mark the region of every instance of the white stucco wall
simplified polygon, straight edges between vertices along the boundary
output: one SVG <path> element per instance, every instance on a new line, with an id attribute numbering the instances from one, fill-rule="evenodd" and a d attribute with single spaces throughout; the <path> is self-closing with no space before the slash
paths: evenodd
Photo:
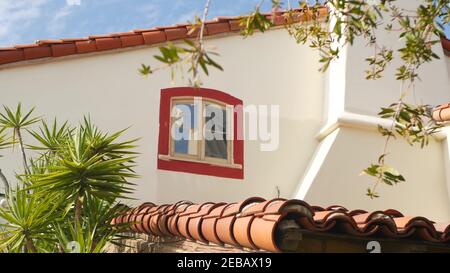
<path id="1" fill-rule="evenodd" d="M 388 66 L 383 74 L 383 78 L 373 81 L 369 81 L 365 80 L 365 72 L 369 67 L 366 58 L 375 54 L 373 48 L 367 46 L 367 42 L 362 39 L 356 39 L 354 45 L 348 48 L 346 62 L 346 80 L 345 103 L 345 110 L 351 112 L 363 114 L 375 115 L 380 111 L 380 107 L 384 107 L 399 99 L 400 93 L 400 82 L 395 79 L 396 69 L 403 63 L 397 51 L 400 47 L 404 46 L 404 40 L 399 40 L 398 35 L 401 33 L 395 32 L 389 33 L 381 29 L 378 33 L 378 43 L 394 50 L 394 59 Z M 419 70 L 420 80 L 416 81 L 414 90 L 408 94 L 407 101 L 417 104 L 424 104 L 437 105 L 450 100 L 450 79 L 447 72 L 446 63 L 446 58 L 443 53 L 442 47 L 440 43 L 436 43 L 433 48 L 440 58 L 439 60 L 433 60 L 433 62 L 424 64 Z M 424 1 L 418 0 L 402 0 L 396 2 L 396 5 L 410 10 L 414 10 Z"/>
<path id="2" fill-rule="evenodd" d="M 374 199 L 365 196 L 366 189 L 374 185 L 375 179 L 366 175 L 360 176 L 361 171 L 378 158 L 384 146 L 384 139 L 376 132 L 345 127 L 337 130 L 326 138 L 332 138 L 332 142 L 328 151 L 323 153 L 325 157 L 312 183 L 305 192 L 298 192 L 299 197 L 314 204 L 321 204 L 325 206 L 339 204 L 351 209 L 380 210 L 391 208 L 397 209 L 406 215 L 424 215 L 436 221 L 450 221 L 450 205 L 447 190 L 443 150 L 440 142 L 432 141 L 426 149 L 410 146 L 402 139 L 391 141 L 389 148 L 389 155 L 386 163 L 395 167 L 408 181 L 392 186 L 380 183 L 376 190 L 381 197 Z"/>
<path id="3" fill-rule="evenodd" d="M 330 205 L 337 204 L 346 206 L 351 209 L 358 208 L 369 210 L 383 210 L 389 208 L 395 208 L 408 215 L 422 215 L 437 221 L 450 221 L 449 187 L 448 142 L 445 137 L 432 140 L 425 149 L 410 146 L 402 139 L 390 141 L 386 163 L 398 169 L 408 181 L 391 187 L 381 183 L 377 188 L 381 198 L 372 200 L 365 196 L 366 189 L 373 186 L 375 179 L 367 176 L 359 176 L 362 170 L 374 163 L 382 152 L 385 140 L 376 130 L 378 124 L 386 124 L 386 120 L 376 119 L 380 108 L 397 101 L 400 94 L 400 82 L 395 80 L 395 70 L 399 65 L 398 54 L 384 73 L 385 77 L 375 81 L 365 79 L 365 71 L 368 67 L 365 58 L 374 54 L 362 39 L 357 39 L 353 46 L 347 46 L 341 51 L 344 55 L 331 65 L 325 80 L 325 110 L 324 125 L 317 136 L 321 144 L 317 148 L 312 159 L 292 196 L 317 204 Z M 419 72 L 421 79 L 407 98 L 408 102 L 436 105 L 450 101 L 450 78 L 447 70 L 448 58 L 444 56 L 439 43 L 435 47 L 440 59 L 424 65 Z M 398 32 L 387 36 L 384 31 L 379 37 L 379 42 L 395 50 L 400 47 L 402 42 L 397 39 Z M 398 1 L 401 6 L 414 10 L 419 1 Z"/>
<path id="4" fill-rule="evenodd" d="M 225 72 L 211 71 L 210 77 L 203 77 L 204 86 L 227 92 L 243 100 L 244 104 L 280 105 L 280 145 L 278 150 L 273 152 L 260 152 L 258 141 L 245 141 L 245 180 L 238 180 L 156 170 L 160 89 L 172 86 L 169 71 L 163 71 L 144 79 L 138 75 L 137 68 L 144 62 L 153 62 L 153 55 L 157 54 L 157 46 L 83 57 L 59 59 L 54 61 L 0 70 L 0 104 L 15 106 L 19 100 L 27 107 L 36 106 L 36 112 L 50 119 L 56 116 L 61 120 L 79 121 L 84 114 L 90 114 L 93 121 L 105 130 L 114 131 L 132 125 L 126 136 L 141 137 L 137 173 L 143 176 L 137 182 L 136 198 L 157 202 L 170 202 L 186 199 L 196 201 L 216 200 L 232 201 L 256 195 L 268 198 L 276 196 L 276 186 L 280 187 L 281 195 L 287 197 L 291 194 L 308 163 L 317 143 L 314 137 L 321 125 L 323 97 L 323 76 L 318 71 L 318 59 L 311 49 L 299 46 L 282 30 L 274 30 L 264 34 L 258 34 L 243 41 L 242 37 L 235 35 L 209 40 L 207 44 L 216 47 L 221 56 L 217 60 L 224 68 Z M 12 179 L 14 170 L 19 170 L 20 162 L 7 155 L 0 159 L 0 165 Z M 184 84 L 179 80 L 175 86 Z"/>
<path id="5" fill-rule="evenodd" d="M 321 206 L 336 204 L 368 210 L 394 208 L 410 215 L 423 215 L 437 221 L 450 220 L 448 146 L 442 139 L 434 141 L 425 149 L 412 148 L 402 140 L 391 142 L 388 163 L 398 168 L 408 181 L 393 187 L 382 185 L 378 188 L 381 198 L 372 200 L 365 196 L 366 189 L 373 184 L 373 179 L 358 174 L 382 153 L 384 138 L 364 123 L 367 118 L 372 122 L 379 109 L 397 99 L 399 92 L 399 83 L 393 79 L 391 67 L 386 72 L 387 78 L 376 81 L 364 80 L 365 58 L 372 53 L 360 42 L 346 49 L 337 63 L 332 64 L 327 74 L 323 75 L 317 72 L 319 65 L 316 53 L 308 47 L 297 45 L 284 30 L 275 30 L 262 34 L 258 33 L 244 41 L 240 36 L 232 35 L 208 40 L 208 45 L 215 45 L 221 56 L 216 59 L 224 68 L 225 72 L 211 71 L 210 77 L 203 77 L 204 87 L 225 91 L 243 100 L 244 104 L 280 105 L 280 143 L 278 151 L 260 152 L 258 141 L 245 141 L 245 179 L 240 180 L 156 170 L 160 88 L 184 85 L 180 80 L 172 85 L 168 71 L 159 72 L 146 79 L 139 76 L 137 70 L 141 63 L 151 63 L 158 47 L 144 47 L 79 57 L 60 58 L 53 61 L 0 69 L 0 104 L 15 106 L 19 100 L 26 106 L 37 106 L 37 112 L 50 119 L 57 115 L 60 120 L 80 121 L 83 114 L 89 113 L 96 124 L 111 132 L 132 125 L 126 137 L 141 137 L 137 172 L 143 177 L 137 180 L 136 201 L 173 202 L 183 199 L 195 201 L 236 201 L 250 196 L 275 197 L 278 186 L 282 197 L 296 197 Z M 416 102 L 435 104 L 450 101 L 450 85 L 446 65 L 447 59 L 438 51 L 442 59 L 424 67 L 421 72 L 422 82 L 418 83 L 415 96 Z M 20 170 L 20 161 L 6 152 L 6 157 L 0 159 L 0 165 L 12 179 L 14 170 Z M 355 115 L 362 120 L 350 124 Z"/>

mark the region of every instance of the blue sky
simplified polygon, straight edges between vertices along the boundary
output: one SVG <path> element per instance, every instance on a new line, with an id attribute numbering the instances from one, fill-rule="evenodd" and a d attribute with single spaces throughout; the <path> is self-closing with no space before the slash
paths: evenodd
<path id="1" fill-rule="evenodd" d="M 0 46 L 5 46 L 23 43 L 32 43 L 36 40 L 41 39 L 83 37 L 94 34 L 102 34 L 112 32 L 117 32 L 160 25 L 168 25 L 192 20 L 196 14 L 200 16 L 203 12 L 204 0 L 0 0 Z M 212 0 L 209 19 L 220 15 L 235 15 L 247 13 L 252 10 L 260 0 Z M 262 10 L 270 11 L 270 1 L 265 1 Z M 450 38 L 450 28 L 447 33 Z"/>
<path id="2" fill-rule="evenodd" d="M 0 46 L 5 46 L 22 43 L 32 43 L 37 39 L 83 37 L 94 34 L 125 31 L 141 28 L 146 28 L 159 25 L 168 25 L 192 20 L 196 14 L 200 16 L 203 12 L 204 0 L 0 0 Z M 209 19 L 220 15 L 234 15 L 248 13 L 261 0 L 212 0 Z M 263 10 L 270 10 L 270 1 L 265 1 Z"/>

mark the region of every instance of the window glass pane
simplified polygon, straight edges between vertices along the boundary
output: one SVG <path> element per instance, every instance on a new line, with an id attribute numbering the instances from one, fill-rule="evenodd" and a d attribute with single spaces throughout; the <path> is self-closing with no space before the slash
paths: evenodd
<path id="1" fill-rule="evenodd" d="M 210 130 L 214 133 L 215 132 L 226 132 L 226 124 L 227 120 L 226 111 L 223 107 L 215 104 L 206 104 L 205 107 L 205 124 L 211 124 L 211 126 L 210 127 L 206 126 L 206 130 Z"/>
<path id="2" fill-rule="evenodd" d="M 195 113 L 195 108 L 193 103 L 176 103 L 172 110 L 172 135 L 174 147 L 174 152 L 182 154 L 197 155 L 198 151 L 197 141 L 195 140 L 194 135 L 198 130 L 198 119 Z"/>
<path id="3" fill-rule="evenodd" d="M 227 141 L 225 140 L 205 140 L 205 156 L 210 157 L 216 158 L 227 159 Z"/>
<path id="4" fill-rule="evenodd" d="M 223 107 L 216 104 L 208 103 L 205 106 L 205 156 L 223 159 L 227 159 L 228 154 L 227 151 L 227 141 L 226 124 L 227 122 L 226 111 Z"/>

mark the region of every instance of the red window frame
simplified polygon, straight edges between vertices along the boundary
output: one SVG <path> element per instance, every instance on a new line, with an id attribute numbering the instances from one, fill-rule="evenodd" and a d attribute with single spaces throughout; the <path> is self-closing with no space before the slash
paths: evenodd
<path id="1" fill-rule="evenodd" d="M 238 132 L 243 132 L 243 115 L 242 110 L 243 102 L 239 99 L 221 91 L 205 88 L 183 87 L 161 89 L 160 102 L 159 131 L 158 148 L 158 154 L 157 169 L 180 172 L 221 177 L 239 179 L 244 179 L 244 142 L 240 134 L 238 138 Z M 218 166 L 208 162 L 192 162 L 175 159 L 162 159 L 159 157 L 169 155 L 171 101 L 177 97 L 187 97 L 185 96 L 200 97 L 215 100 L 233 106 L 234 110 L 233 114 L 234 118 L 233 131 L 233 164 L 242 166 L 239 168 L 235 168 L 224 166 Z"/>

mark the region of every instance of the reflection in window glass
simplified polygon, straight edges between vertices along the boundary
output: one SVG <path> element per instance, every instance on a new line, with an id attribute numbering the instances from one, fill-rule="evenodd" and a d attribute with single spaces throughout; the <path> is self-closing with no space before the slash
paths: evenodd
<path id="1" fill-rule="evenodd" d="M 198 144 L 193 135 L 197 132 L 198 124 L 198 120 L 195 114 L 195 109 L 194 104 L 186 103 L 177 103 L 172 110 L 173 126 L 174 130 L 173 134 L 174 144 L 174 152 L 179 154 L 196 155 L 198 154 Z"/>
<path id="2" fill-rule="evenodd" d="M 210 157 L 222 159 L 227 159 L 228 155 L 227 148 L 227 141 L 226 122 L 227 124 L 226 110 L 222 107 L 218 105 L 214 104 L 206 104 L 205 107 L 205 156 Z"/>

